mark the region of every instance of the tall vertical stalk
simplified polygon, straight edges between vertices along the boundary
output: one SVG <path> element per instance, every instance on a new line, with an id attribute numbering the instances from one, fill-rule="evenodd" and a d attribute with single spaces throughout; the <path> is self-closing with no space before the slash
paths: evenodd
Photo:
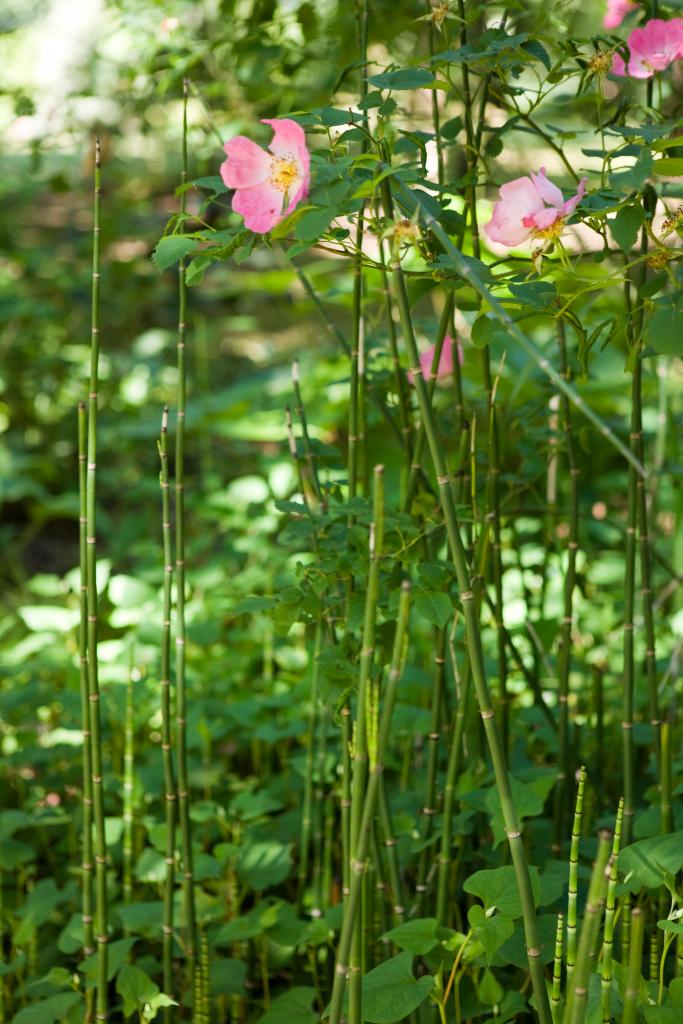
<path id="1" fill-rule="evenodd" d="M 380 571 L 383 548 L 384 508 L 384 466 L 376 466 L 374 472 L 373 503 L 373 519 L 370 530 L 369 549 L 369 567 L 365 602 L 356 711 L 353 736 L 353 756 L 351 802 L 350 845 L 350 871 L 351 885 L 356 877 L 355 867 L 362 858 L 358 855 L 363 816 L 368 765 L 369 722 L 367 713 L 370 702 L 371 675 L 375 651 L 375 638 L 376 616 L 379 593 Z M 356 919 L 350 961 L 349 1024 L 361 1024 L 361 993 L 362 965 L 361 954 L 362 914 L 357 914 Z"/>
<path id="2" fill-rule="evenodd" d="M 424 801 L 421 815 L 419 832 L 421 843 L 426 844 L 432 832 L 433 820 L 437 812 L 436 801 L 436 780 L 438 764 L 445 668 L 445 650 L 446 634 L 444 629 L 435 630 L 434 679 L 432 690 L 432 701 L 430 730 L 428 736 L 428 745 L 427 770 Z M 428 863 L 432 860 L 431 847 L 424 845 L 419 857 L 416 888 L 416 896 L 417 916 L 421 918 L 424 914 L 427 888 Z"/>
<path id="3" fill-rule="evenodd" d="M 569 511 L 569 532 L 567 546 L 567 565 L 564 580 L 564 603 L 558 672 L 559 738 L 558 767 L 554 801 L 553 836 L 553 853 L 560 854 L 565 825 L 567 781 L 571 772 L 571 763 L 569 741 L 569 718 L 568 714 L 573 616 L 573 600 L 576 583 L 576 567 L 578 544 L 579 491 L 578 486 L 579 470 L 576 459 L 571 404 L 566 394 L 560 394 L 560 400 L 562 424 L 570 482 Z M 568 384 L 570 379 L 564 322 L 559 318 L 556 323 L 560 362 L 560 373 Z"/>
<path id="4" fill-rule="evenodd" d="M 575 970 L 567 987 L 567 1003 L 564 1016 L 564 1024 L 584 1024 L 589 980 L 594 960 L 607 881 L 605 869 L 607 864 L 610 850 L 609 832 L 602 832 L 599 837 L 598 849 L 592 872 L 580 936 Z"/>
<path id="5" fill-rule="evenodd" d="M 186 393 L 186 302 L 185 263 L 182 259 L 179 263 L 178 279 L 177 388 L 177 416 L 175 458 L 176 595 L 176 698 L 178 805 L 182 855 L 184 903 L 186 935 L 186 953 L 189 963 L 189 977 L 193 978 L 196 947 L 196 924 L 187 746 L 186 656 L 185 597 L 185 476 L 184 472 Z M 183 109 L 181 187 L 187 183 L 187 106 L 188 84 L 185 80 L 183 87 Z M 184 189 L 180 198 L 180 213 L 185 214 L 186 205 Z"/>
<path id="6" fill-rule="evenodd" d="M 625 559 L 623 646 L 623 709 L 622 716 L 624 795 L 624 820 L 623 829 L 625 846 L 630 842 L 634 813 L 635 759 L 633 731 L 635 678 L 634 645 L 634 615 L 636 560 L 637 506 L 637 479 L 634 467 L 629 464 L 628 477 L 628 496 Z M 640 362 L 637 352 L 633 370 L 631 424 L 631 443 L 634 450 L 639 417 L 638 405 L 640 397 Z M 628 279 L 625 284 L 627 307 L 630 307 L 630 285 Z"/>
<path id="7" fill-rule="evenodd" d="M 645 913 L 637 906 L 632 912 L 632 932 L 623 1004 L 622 1024 L 635 1024 L 638 1013 L 638 998 L 641 976 L 641 966 L 644 935 Z"/>
<path id="8" fill-rule="evenodd" d="M 170 996 L 174 989 L 172 960 L 173 948 L 175 868 L 175 834 L 177 797 L 172 749 L 171 694 L 170 670 L 171 654 L 171 614 L 173 565 L 170 508 L 168 453 L 168 408 L 163 408 L 160 437 L 158 444 L 160 463 L 161 517 L 163 552 L 163 592 L 161 654 L 160 665 L 160 693 L 162 728 L 162 754 L 164 778 L 165 848 L 165 869 L 162 930 L 163 992 Z M 164 1024 L 169 1024 L 172 1019 L 172 1007 L 164 1007 Z"/>
<path id="9" fill-rule="evenodd" d="M 103 784 L 101 716 L 98 671 L 98 604 L 96 570 L 96 484 L 99 342 L 100 272 L 101 159 L 100 143 L 98 138 L 95 143 L 95 184 L 94 193 L 90 370 L 88 410 L 86 481 L 86 550 L 88 693 L 90 712 L 92 789 L 94 829 L 95 873 L 95 939 L 97 951 L 96 972 L 96 1021 L 108 1020 L 108 948 L 107 861 Z"/>
<path id="10" fill-rule="evenodd" d="M 318 695 L 319 662 L 322 643 L 322 623 L 320 618 L 316 625 L 311 671 L 311 680 L 310 703 L 308 716 L 309 724 L 309 738 L 306 756 L 306 763 L 304 783 L 304 796 L 302 813 L 298 876 L 298 898 L 299 908 L 303 906 L 304 895 L 307 882 L 312 820 L 314 760 L 315 753 Z"/>
<path id="11" fill-rule="evenodd" d="M 564 918 L 562 912 L 558 913 L 555 938 L 555 945 L 553 963 L 553 972 L 551 1002 L 551 1007 L 553 1019 L 553 1024 L 559 1024 L 560 1019 L 561 997 L 562 961 L 563 951 L 564 925 Z"/>
<path id="12" fill-rule="evenodd" d="M 585 768 L 581 767 L 579 775 L 575 809 L 572 829 L 570 855 L 567 919 L 567 953 L 566 958 L 568 987 L 571 982 L 576 960 L 577 936 L 578 863 L 584 788 L 585 782 Z"/>
<path id="13" fill-rule="evenodd" d="M 123 831 L 122 844 L 123 866 L 123 882 L 122 891 L 124 904 L 132 901 L 133 891 L 134 827 L 134 809 L 133 805 L 134 783 L 134 680 L 138 673 L 131 663 L 127 680 L 124 733 L 123 815 Z"/>
<path id="14" fill-rule="evenodd" d="M 496 722 L 485 672 L 478 613 L 476 606 L 451 483 L 436 430 L 427 388 L 422 373 L 412 322 L 406 286 L 398 257 L 392 261 L 392 275 L 404 339 L 412 366 L 420 414 L 425 424 L 427 438 L 443 509 L 450 551 L 456 572 L 465 621 L 467 647 L 479 709 L 489 747 L 507 837 L 509 842 L 522 908 L 529 969 L 538 1012 L 542 1024 L 551 1024 L 550 1005 L 540 958 L 541 952 L 537 920 L 528 862 L 514 805 L 504 749 Z M 393 219 L 393 204 L 389 177 L 382 180 L 385 213 L 388 219 Z"/>
<path id="15" fill-rule="evenodd" d="M 80 604 L 79 650 L 80 687 L 83 745 L 82 784 L 83 790 L 82 851 L 82 892 L 83 954 L 86 958 L 95 951 L 93 935 L 93 811 L 90 714 L 89 703 L 87 643 L 88 638 L 87 573 L 87 503 L 86 495 L 87 457 L 87 418 L 85 402 L 80 401 L 78 408 L 78 444 L 80 513 L 79 520 Z M 92 1009 L 89 1005 L 85 1018 L 90 1019 Z M 91 991 L 87 998 L 92 999 Z"/>
<path id="16" fill-rule="evenodd" d="M 381 781 L 393 710 L 402 669 L 410 600 L 410 584 L 406 581 L 402 584 L 391 666 L 376 741 L 370 748 L 369 781 L 363 800 L 356 845 L 352 860 L 349 898 L 345 904 L 342 927 L 336 957 L 334 980 L 329 1015 L 329 1024 L 340 1024 L 348 965 L 348 959 L 355 931 L 356 920 L 360 917 L 360 898 L 367 865 L 366 863 L 372 823 L 381 786 Z M 351 1017 L 353 1004 L 350 998 L 349 1005 L 349 1021 Z"/>
<path id="17" fill-rule="evenodd" d="M 616 901 L 616 892 L 618 876 L 617 864 L 620 848 L 623 814 L 623 799 L 620 799 L 617 815 L 612 850 L 610 875 L 608 883 L 606 902 L 604 932 L 602 952 L 601 993 L 601 1008 L 603 1024 L 609 1024 L 612 1018 L 611 1009 L 611 996 L 614 932 Z"/>

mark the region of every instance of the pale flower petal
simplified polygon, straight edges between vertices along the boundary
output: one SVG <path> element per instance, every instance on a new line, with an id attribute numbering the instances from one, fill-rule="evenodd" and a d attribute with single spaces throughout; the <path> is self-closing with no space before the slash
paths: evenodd
<path id="1" fill-rule="evenodd" d="M 223 146 L 228 159 L 221 165 L 220 172 L 226 186 L 231 189 L 243 188 L 259 184 L 267 180 L 273 159 L 269 154 L 247 137 L 239 135 L 231 139 Z"/>
<path id="2" fill-rule="evenodd" d="M 233 197 L 232 204 L 233 210 L 244 217 L 244 224 L 247 229 L 257 233 L 265 233 L 271 230 L 283 217 L 283 197 L 282 192 L 267 182 L 259 185 L 238 190 Z"/>
<path id="3" fill-rule="evenodd" d="M 531 174 L 531 179 L 538 193 L 546 204 L 556 207 L 561 207 L 563 202 L 563 196 L 561 190 L 547 178 L 545 168 L 541 167 L 539 174 Z"/>

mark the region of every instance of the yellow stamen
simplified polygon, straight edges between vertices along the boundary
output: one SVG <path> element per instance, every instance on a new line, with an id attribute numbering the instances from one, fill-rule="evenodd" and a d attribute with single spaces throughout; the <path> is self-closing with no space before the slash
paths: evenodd
<path id="1" fill-rule="evenodd" d="M 531 237 L 534 238 L 548 240 L 555 240 L 561 236 L 565 223 L 566 218 L 560 217 L 552 224 L 546 228 L 542 229 L 535 229 L 532 233 Z"/>
<path id="2" fill-rule="evenodd" d="M 299 175 L 297 164 L 294 159 L 288 158 L 273 158 L 269 179 L 270 184 L 284 194 L 288 194 Z"/>

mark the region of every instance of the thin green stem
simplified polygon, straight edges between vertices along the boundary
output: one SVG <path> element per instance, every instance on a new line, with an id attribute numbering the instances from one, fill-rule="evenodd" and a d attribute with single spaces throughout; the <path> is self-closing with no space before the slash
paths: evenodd
<path id="1" fill-rule="evenodd" d="M 94 202 L 90 368 L 88 414 L 86 480 L 86 543 L 88 692 L 90 712 L 91 752 L 95 866 L 95 939 L 97 951 L 96 974 L 96 1021 L 106 1021 L 108 1017 L 108 949 L 107 857 L 103 784 L 101 717 L 98 669 L 98 603 L 96 569 L 96 480 L 99 341 L 101 172 L 100 139 L 95 142 L 95 179 Z"/>
<path id="2" fill-rule="evenodd" d="M 85 402 L 78 402 L 78 447 L 80 512 L 79 517 L 80 606 L 79 653 L 81 712 L 83 743 L 82 785 L 83 789 L 82 854 L 82 889 L 83 957 L 90 956 L 95 950 L 93 934 L 93 838 L 92 830 L 93 808 L 91 733 L 89 715 L 88 667 L 87 646 L 88 639 L 87 572 L 87 500 L 86 496 L 87 458 L 87 418 Z M 86 1019 L 90 1019 L 93 1008 L 89 1005 L 86 1012 Z M 88 995 L 91 1004 L 92 998 L 91 991 Z"/>
<path id="3" fill-rule="evenodd" d="M 180 260 L 178 275 L 177 387 L 176 410 L 177 419 L 175 453 L 176 611 L 175 623 L 176 663 L 176 702 L 178 809 L 181 839 L 185 926 L 186 930 L 185 948 L 190 978 L 194 977 L 196 950 L 196 922 L 187 745 L 186 644 L 185 605 L 185 471 L 186 365 L 187 302 L 186 298 L 185 261 Z M 183 99 L 181 187 L 187 180 L 187 106 L 188 84 L 184 81 Z M 186 208 L 185 193 L 181 191 L 180 211 L 183 215 Z"/>
<path id="4" fill-rule="evenodd" d="M 567 984 L 570 985 L 576 961 L 577 939 L 577 909 L 578 887 L 578 862 L 582 812 L 585 781 L 585 768 L 581 767 L 579 776 L 571 840 L 568 894 L 567 923 L 567 953 L 566 957 L 567 973 Z"/>
<path id="5" fill-rule="evenodd" d="M 496 722 L 485 672 L 478 613 L 455 504 L 452 486 L 436 431 L 427 387 L 422 374 L 412 321 L 406 286 L 399 260 L 394 258 L 392 269 L 394 288 L 399 310 L 403 334 L 413 371 L 414 383 L 442 503 L 451 557 L 454 563 L 465 620 L 467 646 L 478 705 L 489 747 L 505 828 L 509 843 L 521 901 L 529 967 L 539 1018 L 543 1024 L 551 1024 L 550 1006 L 540 959 L 541 951 L 537 920 L 528 862 L 513 801 L 505 754 Z M 393 219 L 393 204 L 389 176 L 382 183 L 386 218 Z"/>
<path id="6" fill-rule="evenodd" d="M 561 912 L 557 915 L 557 920 L 553 966 L 553 973 L 551 999 L 551 1007 L 553 1019 L 553 1024 L 559 1024 L 561 1007 L 561 989 L 562 969 L 564 926 L 564 918 Z"/>
<path id="7" fill-rule="evenodd" d="M 160 694 L 162 730 L 161 742 L 164 778 L 165 850 L 165 868 L 162 929 L 163 989 L 165 994 L 171 996 L 175 989 L 172 964 L 173 950 L 175 868 L 175 837 L 177 794 L 172 749 L 171 694 L 170 668 L 171 656 L 171 622 L 173 566 L 170 509 L 170 487 L 168 457 L 168 408 L 163 408 L 160 438 L 158 444 L 160 463 L 161 516 L 163 555 L 163 598 L 160 670 Z M 172 1007 L 164 1007 L 164 1024 L 169 1024 L 173 1018 Z"/>
<path id="8" fill-rule="evenodd" d="M 604 931 L 602 950 L 601 995 L 601 1008 L 603 1024 L 609 1024 L 612 1019 L 611 1004 L 612 973 L 617 879 L 618 881 L 617 864 L 620 848 L 623 814 L 623 799 L 620 799 L 617 815 L 612 849 L 611 868 L 607 890 Z"/>
<path id="9" fill-rule="evenodd" d="M 595 959 L 597 941 L 607 885 L 606 868 L 611 847 L 609 833 L 604 832 L 600 834 L 597 855 L 593 867 L 581 931 L 575 968 L 572 976 L 567 985 L 567 1003 L 563 1019 L 565 1024 L 584 1024 L 589 980 Z"/>
<path id="10" fill-rule="evenodd" d="M 641 977 L 641 966 L 644 935 L 645 916 L 643 911 L 637 906 L 632 913 L 631 939 L 622 1014 L 621 1024 L 635 1024 L 638 1013 L 638 999 Z"/>

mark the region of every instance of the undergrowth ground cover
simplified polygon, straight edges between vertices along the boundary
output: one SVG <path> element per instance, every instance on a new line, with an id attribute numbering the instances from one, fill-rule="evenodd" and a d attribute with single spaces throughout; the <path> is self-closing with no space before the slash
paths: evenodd
<path id="1" fill-rule="evenodd" d="M 150 1020 L 204 1024 L 367 1024 L 531 1021 L 672 1024 L 683 1019 L 683 749 L 680 717 L 683 555 L 681 472 L 682 23 L 676 3 L 424 3 L 207 2 L 167 5 L 124 1 L 82 5 L 79 40 L 65 31 L 65 5 L 11 4 L 0 52 L 9 71 L 0 106 L 7 127 L 0 257 L 0 521 L 3 612 L 0 622 L 0 1024 Z"/>

